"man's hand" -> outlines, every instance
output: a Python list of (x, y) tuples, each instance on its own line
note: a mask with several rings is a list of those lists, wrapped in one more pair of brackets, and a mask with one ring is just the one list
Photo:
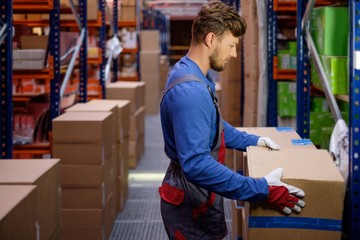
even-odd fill
[(257, 146), (266, 147), (273, 150), (280, 150), (280, 146), (275, 143), (274, 141), (267, 137), (261, 137), (258, 139)]
[(290, 214), (294, 211), (299, 213), (301, 212), (301, 208), (305, 206), (305, 202), (297, 197), (303, 198), (305, 195), (304, 191), (300, 189), (290, 185), (284, 183), (280, 180), (282, 176), (283, 170), (282, 168), (278, 168), (267, 175), (265, 177), (268, 183), (269, 189), (269, 193), (268, 197), (267, 202), (271, 204), (286, 214)]

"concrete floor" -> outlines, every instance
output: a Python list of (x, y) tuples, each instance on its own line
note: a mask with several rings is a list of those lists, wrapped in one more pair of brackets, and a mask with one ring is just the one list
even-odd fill
[[(136, 169), (131, 169), (129, 173), (129, 196), (125, 207), (123, 211), (119, 213), (114, 224), (110, 239), (113, 240), (164, 240), (168, 239), (162, 222), (160, 211), (160, 198), (158, 192), (158, 188), (161, 184), (162, 179), (168, 166), (169, 162), (163, 151), (163, 141), (159, 115), (146, 115), (145, 120), (145, 152), (140, 160)], [(224, 239), (230, 240), (231, 232), (231, 215), (230, 200), (225, 200), (225, 212), (228, 225), (229, 235)]]

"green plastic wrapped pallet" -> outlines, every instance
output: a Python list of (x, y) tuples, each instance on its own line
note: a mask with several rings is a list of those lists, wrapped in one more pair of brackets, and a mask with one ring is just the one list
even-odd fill
[(320, 55), (321, 54), (333, 56), (348, 56), (348, 40), (349, 24), (348, 7), (338, 7), (328, 6), (326, 7), (314, 8), (311, 13), (310, 22), (310, 32), (313, 38), (315, 45)]

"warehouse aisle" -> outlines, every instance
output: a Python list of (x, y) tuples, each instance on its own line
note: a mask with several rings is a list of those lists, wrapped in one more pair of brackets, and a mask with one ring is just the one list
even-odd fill
[[(169, 161), (163, 151), (163, 142), (159, 115), (147, 115), (145, 118), (145, 152), (136, 169), (129, 170), (129, 196), (125, 208), (117, 217), (114, 224), (110, 240), (138, 240), (142, 239), (155, 240), (166, 240), (167, 238), (162, 222), (160, 211), (160, 198), (158, 192), (158, 188), (160, 185), (165, 172), (168, 166)], [(230, 200), (225, 200), (226, 219), (228, 224), (229, 234), (226, 239), (230, 240), (231, 216)]]

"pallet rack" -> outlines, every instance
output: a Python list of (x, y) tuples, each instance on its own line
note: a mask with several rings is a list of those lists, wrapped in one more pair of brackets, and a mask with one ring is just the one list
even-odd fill
[[(59, 1), (55, 0), (40, 1), (36, 0), (30, 2), (22, 0), (16, 0), (14, 1), (1, 1), (2, 15), (7, 23), (8, 29), (4, 44), (1, 45), (2, 49), (6, 53), (4, 58), (2, 58), (2, 64), (1, 73), (3, 76), (1, 80), (1, 91), (5, 94), (2, 94), (1, 109), (3, 109), (0, 118), (1, 124), (1, 154), (0, 158), (12, 158), (12, 154), (46, 154), (50, 153), (50, 149), (49, 144), (41, 145), (28, 145), (27, 148), (14, 147), (12, 143), (13, 139), (12, 132), (12, 117), (13, 119), (12, 104), (13, 99), (12, 92), (12, 82), (13, 78), (22, 78), (26, 73), (26, 77), (41, 78), (50, 80), (50, 105), (49, 109), (51, 120), (60, 114), (60, 98), (59, 94), (60, 78), (60, 67), (59, 44), (60, 37), (59, 22)], [(48, 61), (49, 67), (44, 70), (38, 71), (16, 71), (12, 74), (12, 12), (17, 13), (26, 13), (49, 14), (50, 20), (47, 25), (50, 27), (49, 40), (49, 54)], [(38, 23), (32, 23), (37, 26)]]
[[(360, 51), (360, 45), (359, 41), (360, 33), (359, 27), (356, 23), (360, 21), (360, 2), (351, 0), (349, 2), (350, 41), (349, 52), (349, 97), (344, 96), (340, 96), (340, 98), (349, 102), (349, 168), (348, 189), (347, 196), (344, 208), (344, 218), (343, 229), (345, 239), (350, 239), (354, 240), (360, 238), (360, 210), (358, 204), (360, 201), (360, 188), (359, 184), (360, 172), (359, 174), (360, 135), (359, 131), (360, 121), (359, 117), (360, 111), (359, 107), (360, 93), (360, 67), (359, 63)], [(315, 5), (315, 0), (309, 1), (302, 0), (298, 2), (297, 10), (298, 20), (298, 62), (298, 82), (297, 125), (300, 136), (305, 137), (309, 137), (309, 126), (310, 106), (309, 102), (310, 96), (309, 61), (309, 52), (315, 59), (317, 56), (317, 51), (313, 52), (312, 39), (307, 39), (308, 33), (304, 30), (306, 26), (306, 16), (305, 6), (310, 5), (308, 11)], [(325, 89), (325, 93), (334, 117), (337, 120), (339, 113), (334, 97), (330, 91)]]

